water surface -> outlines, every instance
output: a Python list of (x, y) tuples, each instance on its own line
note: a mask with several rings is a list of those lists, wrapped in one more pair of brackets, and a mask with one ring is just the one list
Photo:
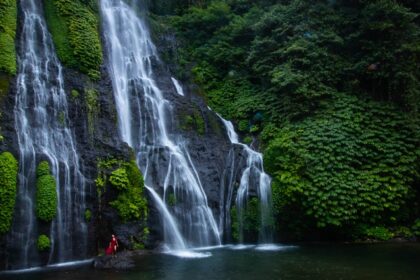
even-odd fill
[(93, 269), (89, 266), (58, 268), (35, 272), (15, 274), (0, 274), (0, 279), (11, 280), (25, 280), (56, 279), (67, 280), (92, 279), (114, 280), (165, 279), (178, 280), (213, 279), (247, 280), (252, 279), (377, 279), (419, 279), (420, 271), (420, 244), (391, 244), (357, 245), (332, 244), (330, 245), (304, 245), (283, 247), (276, 251), (270, 250), (259, 250), (255, 247), (234, 247), (228, 246), (223, 248), (203, 251), (208, 253), (209, 257), (203, 258), (182, 258), (175, 256), (162, 254), (139, 257), (136, 261), (137, 265), (136, 269), (129, 271), (103, 271)]

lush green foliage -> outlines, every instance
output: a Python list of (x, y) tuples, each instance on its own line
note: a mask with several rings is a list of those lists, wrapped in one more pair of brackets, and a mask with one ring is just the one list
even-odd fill
[(144, 195), (144, 183), (142, 175), (134, 160), (127, 162), (115, 159), (110, 159), (108, 160), (101, 160), (98, 164), (98, 176), (96, 180), (96, 184), (98, 188), (98, 193), (99, 197), (103, 194), (103, 189), (107, 184), (108, 182), (119, 191), (117, 199), (108, 203), (117, 210), (121, 219), (125, 222), (132, 220), (145, 220), (148, 214), (147, 201)]
[(191, 77), (200, 87), (210, 106), (226, 118), (232, 119), (246, 141), (258, 137), (265, 151), (265, 164), (273, 178), (273, 196), (278, 228), (292, 233), (293, 238), (303, 237), (312, 231), (339, 232), (348, 236), (357, 232), (360, 225), (367, 228), (409, 226), (419, 214), (419, 126), (420, 85), (419, 80), (420, 30), (418, 24), (418, 6), (409, 1), (380, 0), (376, 1), (298, 1), (203, 0), (199, 1), (172, 1), (163, 9), (162, 1), (152, 4), (153, 12), (166, 16), (153, 16), (154, 20), (167, 25), (166, 29), (161, 27), (156, 32), (176, 32), (182, 46), (173, 53), (165, 53), (161, 56), (180, 67), (174, 70), (184, 79), (188, 79), (190, 74), (179, 69), (189, 69)]
[(96, 7), (93, 3), (79, 0), (45, 0), (45, 12), (48, 25), (51, 32), (58, 56), (63, 63), (68, 66), (79, 70), (84, 73), (88, 74), (93, 79), (98, 79), (100, 75), (99, 68), (102, 63), (102, 50), (99, 32), (99, 21), (97, 15)]
[(50, 247), (51, 246), (49, 237), (43, 234), (39, 236), (37, 242), (37, 247), (39, 251), (45, 251), (49, 249)]
[(293, 125), (286, 126), (279, 130), (278, 135), (269, 145), (265, 152), (266, 168), (274, 176), (275, 206), (283, 212), (289, 212), (283, 218), (296, 219), (296, 213), (285, 210), (296, 204), (302, 205), (301, 214), (317, 222), (317, 227), (324, 227), (329, 225), (340, 226), (359, 223), (374, 224), (379, 222), (394, 223), (401, 215), (406, 201), (412, 193), (411, 185), (418, 174), (418, 156), (415, 152), (416, 140), (404, 118), (388, 106), (366, 101), (361, 102), (356, 97), (339, 96), (327, 111), (321, 112), (315, 117)]
[(36, 187), (37, 185), (36, 202), (36, 213), (38, 218), (43, 221), (48, 222), (52, 220), (56, 216), (57, 206), (57, 202), (56, 183), (55, 179), (51, 174), (48, 162), (44, 161), (38, 165), (37, 172), (37, 180)]
[(130, 181), (129, 181), (127, 173), (125, 168), (119, 168), (113, 171), (112, 171), (111, 175), (109, 179), (110, 183), (119, 190), (125, 190), (129, 188)]
[(9, 231), (12, 223), (14, 209), (16, 197), (17, 182), (18, 162), (11, 153), (7, 152), (0, 153), (0, 220), (0, 235), (5, 233)]
[(0, 70), (10, 74), (15, 74), (17, 69), (16, 62), (15, 37), (16, 33), (17, 13), (17, 0), (2, 0), (0, 3)]

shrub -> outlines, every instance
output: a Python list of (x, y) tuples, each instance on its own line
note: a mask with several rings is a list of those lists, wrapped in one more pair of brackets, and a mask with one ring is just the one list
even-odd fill
[(39, 251), (47, 251), (50, 247), (50, 240), (48, 236), (44, 235), (40, 235), (38, 238), (37, 243), (37, 247)]
[(48, 163), (44, 161), (39, 164), (37, 170), (37, 178), (36, 209), (36, 213), (38, 218), (46, 222), (50, 222), (55, 218), (57, 209), (57, 202), (56, 183), (55, 178), (51, 175)]
[(399, 226), (393, 230), (393, 236), (396, 237), (406, 238), (410, 238), (414, 236), (413, 232), (407, 227), (403, 226)]
[(386, 241), (390, 239), (394, 236), (392, 232), (385, 228), (380, 226), (375, 226), (377, 227), (368, 228), (365, 232), (366, 237), (371, 238), (382, 241)]
[(109, 180), (111, 184), (119, 190), (124, 190), (129, 188), (130, 182), (125, 168), (118, 168), (112, 172), (110, 177)]
[(110, 205), (116, 209), (121, 219), (125, 222), (132, 220), (140, 220), (141, 218), (146, 219), (147, 215), (147, 200), (144, 198), (140, 188), (131, 188), (125, 192), (120, 193), (115, 201), (110, 202)]
[(116, 200), (110, 202), (110, 205), (117, 210), (120, 217), (124, 222), (132, 220), (145, 220), (147, 217), (147, 201), (143, 194), (144, 186), (144, 182), (143, 177), (135, 161), (133, 160), (126, 162), (115, 159), (110, 159), (106, 160), (100, 160), (98, 164), (98, 176), (95, 181), (98, 188), (98, 192), (99, 198), (102, 194), (102, 192), (107, 183), (109, 183), (119, 191), (119, 193)]
[(15, 205), (16, 197), (17, 180), (18, 166), (18, 162), (11, 153), (7, 152), (0, 153), (0, 220), (0, 234), (3, 234), (9, 231), (12, 223), (14, 209)]

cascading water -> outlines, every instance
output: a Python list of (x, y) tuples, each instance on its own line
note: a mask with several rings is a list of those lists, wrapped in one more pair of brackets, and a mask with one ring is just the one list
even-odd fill
[[(237, 216), (239, 227), (239, 242), (244, 243), (244, 226), (243, 215), (246, 208), (246, 204), (249, 198), (249, 192), (251, 187), (256, 187), (259, 199), (260, 215), (259, 243), (264, 244), (272, 243), (272, 223), (271, 180), (269, 176), (264, 172), (262, 155), (252, 149), (248, 146), (239, 142), (238, 137), (231, 122), (224, 119), (218, 115), (224, 124), (230, 141), (232, 145), (228, 155), (226, 168), (220, 191), (220, 211), (219, 228), (223, 231), (229, 229), (231, 224), (230, 217), (230, 208), (233, 203), (233, 193), (239, 178), (239, 185), (236, 196), (235, 202), (237, 210)], [(244, 164), (239, 164), (239, 160), (235, 158), (235, 154), (240, 154)], [(241, 149), (237, 153), (235, 149)]]
[(56, 181), (57, 203), (57, 214), (51, 225), (50, 233), (51, 247), (49, 259), (49, 263), (66, 261), (76, 258), (86, 258), (87, 228), (84, 221), (85, 199), (85, 180), (81, 170), (73, 134), (69, 128), (68, 111), (61, 66), (55, 54), (53, 44), (43, 16), (41, 1), (33, 0), (21, 0), (20, 5), (23, 16), (23, 22), (20, 40), (19, 61), (19, 70), (17, 78), (17, 91), (14, 110), (15, 120), (15, 127), (18, 139), (20, 158), (19, 182), (15, 217), (9, 243), (12, 268), (22, 268), (39, 264), (36, 242), (39, 233), (35, 213), (35, 174), (37, 164), (42, 160), (48, 161)]
[(134, 9), (122, 0), (101, 0), (101, 13), (108, 54), (108, 65), (111, 75), (118, 114), (118, 121), (121, 138), (136, 151), (138, 164), (144, 175), (146, 184), (161, 214), (165, 244), (172, 250), (180, 250), (193, 247), (198, 247), (221, 244), (218, 229), (197, 172), (189, 155), (186, 141), (172, 132), (169, 128), (173, 117), (170, 104), (157, 85), (156, 79), (152, 65), (160, 63), (158, 57), (157, 52), (145, 23), (139, 18)]

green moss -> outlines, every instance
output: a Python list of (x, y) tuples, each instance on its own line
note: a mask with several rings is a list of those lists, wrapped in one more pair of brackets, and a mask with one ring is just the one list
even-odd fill
[(131, 242), (132, 248), (135, 250), (142, 250), (145, 248), (145, 244), (147, 240), (150, 233), (148, 227), (144, 227), (142, 233), (140, 233), (138, 237), (131, 236), (130, 240)]
[(9, 90), (9, 86), (11, 77), (7, 74), (0, 73), (0, 101), (1, 103), (3, 99), (7, 94)]
[(196, 125), (196, 129), (199, 134), (202, 135), (205, 133), (205, 123), (203, 117), (199, 112), (195, 112), (194, 116)]
[(220, 123), (220, 119), (213, 113), (207, 113), (207, 118), (210, 126), (213, 132), (214, 133), (219, 136), (223, 136), (225, 132), (223, 125)]
[(66, 121), (65, 117), (65, 113), (64, 111), (60, 111), (58, 115), (58, 122), (59, 122), (61, 126), (65, 126), (65, 121)]
[(168, 205), (171, 206), (175, 206), (175, 205), (177, 202), (176, 196), (172, 193), (171, 193), (168, 195), (167, 196), (166, 200)]
[(41, 177), (46, 175), (50, 175), (50, 170), (49, 163), (46, 161), (42, 161), (38, 164), (37, 171), (37, 177)]
[(94, 89), (86, 89), (85, 92), (85, 100), (86, 104), (87, 112), (88, 130), (90, 135), (92, 136), (94, 132), (94, 123), (99, 113), (98, 92)]
[(234, 241), (239, 241), (239, 237), (240, 237), (239, 233), (240, 229), (239, 228), (238, 215), (236, 206), (232, 206), (230, 214), (231, 214), (231, 223), (232, 237)]
[(203, 135), (205, 132), (205, 122), (199, 110), (196, 108), (191, 115), (183, 115), (181, 119), (180, 128), (184, 130), (195, 130), (198, 134)]
[(17, 69), (16, 62), (16, 54), (15, 43), (17, 16), (17, 7), (16, 0), (2, 0), (0, 3), (0, 70), (10, 74), (15, 74)]
[(85, 3), (79, 0), (70, 1), (62, 0), (45, 0), (45, 9), (46, 19), (56, 47), (57, 53), (60, 59), (66, 66), (77, 69), (86, 74), (93, 79), (99, 79), (100, 74), (99, 69), (103, 59), (99, 31), (99, 23), (96, 11), (92, 7), (97, 6), (90, 3)]
[(71, 91), (71, 97), (72, 101), (76, 101), (74, 100), (78, 99), (79, 95), (79, 92), (77, 90), (73, 89)]
[(0, 234), (3, 234), (9, 231), (11, 226), (15, 204), (17, 183), (18, 163), (12, 154), (8, 152), (4, 152), (0, 154), (0, 220)]
[(90, 222), (90, 221), (92, 217), (92, 213), (90, 209), (86, 209), (85, 211), (85, 215), (83, 216), (85, 216), (85, 220), (86, 222)]
[(37, 247), (39, 251), (47, 251), (50, 247), (51, 246), (49, 237), (43, 234), (39, 236), (37, 242)]
[[(9, 85), (11, 78), (11, 76), (0, 72), (0, 107), (9, 90)], [(0, 127), (0, 141), (3, 141), (3, 137), (1, 134), (1, 126)], [(0, 110), (0, 125), (1, 123), (1, 121), (2, 113)]]
[(39, 219), (48, 222), (52, 220), (56, 215), (57, 207), (57, 203), (56, 182), (54, 177), (50, 174), (50, 170), (47, 162), (43, 161), (39, 165), (37, 169), (37, 178), (36, 209), (36, 214)]

